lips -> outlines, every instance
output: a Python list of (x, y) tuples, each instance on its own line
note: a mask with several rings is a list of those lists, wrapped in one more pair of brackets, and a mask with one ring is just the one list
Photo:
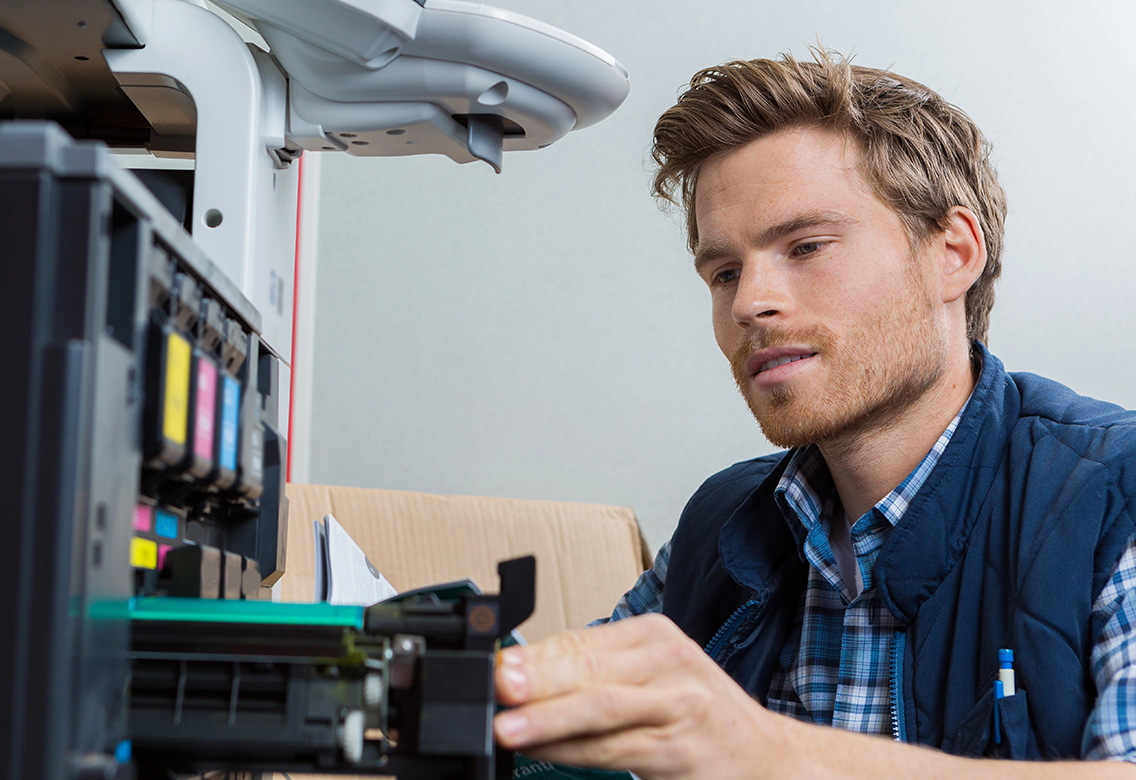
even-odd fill
[(751, 377), (787, 364), (815, 356), (818, 352), (807, 347), (793, 346), (786, 346), (782, 347), (773, 347), (761, 350), (750, 355), (746, 362), (747, 373)]
[(785, 356), (778, 358), (771, 359), (759, 367), (758, 373), (760, 373), (782, 365), (800, 360), (804, 358), (804, 355), (793, 355), (791, 356)]

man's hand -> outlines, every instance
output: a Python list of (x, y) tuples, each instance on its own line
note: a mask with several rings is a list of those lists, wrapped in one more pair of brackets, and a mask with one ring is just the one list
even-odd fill
[(539, 759), (611, 769), (627, 769), (648, 778), (730, 777), (757, 776), (755, 761), (764, 764), (767, 772), (785, 755), (783, 719), (772, 716), (756, 703), (668, 619), (658, 615), (646, 615), (600, 627), (565, 633), (531, 646), (503, 650), (496, 676), (500, 702), (517, 708), (497, 715), (494, 727), (499, 744)]
[(884, 737), (862, 735), (798, 722), (769, 712), (752, 699), (669, 620), (659, 615), (646, 615), (591, 629), (564, 633), (528, 647), (513, 647), (502, 651), (496, 674), (499, 701), (516, 707), (495, 717), (495, 734), (500, 745), (533, 757), (568, 764), (632, 771), (646, 780), (816, 777), (865, 778), (975, 779), (1070, 780), (1076, 778), (1136, 780), (1136, 765), (1120, 762), (1018, 762), (964, 759), (925, 748), (895, 743)]

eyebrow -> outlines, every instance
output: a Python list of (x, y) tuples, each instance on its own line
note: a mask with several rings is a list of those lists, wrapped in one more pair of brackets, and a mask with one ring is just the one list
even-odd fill
[[(792, 234), (822, 226), (832, 226), (845, 227), (858, 224), (857, 220), (838, 212), (817, 211), (799, 215), (766, 228), (756, 235), (751, 242), (753, 246), (764, 247), (776, 242)], [(694, 265), (696, 272), (700, 272), (709, 263), (735, 253), (727, 244), (712, 241), (706, 244), (700, 243), (694, 255)]]

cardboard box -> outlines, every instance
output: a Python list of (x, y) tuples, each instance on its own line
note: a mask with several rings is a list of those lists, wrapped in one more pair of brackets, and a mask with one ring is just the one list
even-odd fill
[[(616, 602), (653, 560), (631, 508), (558, 502), (458, 496), (314, 485), (289, 484), (288, 542), (286, 571), (280, 582), (281, 601), (311, 602), (314, 594), (314, 544), (312, 524), (329, 512), (345, 528), (379, 571), (400, 591), (458, 579), (472, 578), (486, 593), (498, 591), (496, 565), (499, 560), (531, 553), (537, 557), (537, 589), (535, 614), (519, 628), (530, 642), (610, 614)], [(335, 780), (331, 777), (292, 774), (292, 780)]]
[(530, 642), (607, 615), (652, 559), (631, 508), (559, 502), (459, 496), (329, 486), (289, 484), (288, 542), (286, 572), (280, 582), (280, 600), (310, 602), (314, 592), (313, 522), (330, 512), (359, 545), (378, 570), (400, 591), (470, 577), (486, 592), (498, 591), (496, 563), (503, 559), (531, 553), (537, 557), (536, 611), (519, 630)]

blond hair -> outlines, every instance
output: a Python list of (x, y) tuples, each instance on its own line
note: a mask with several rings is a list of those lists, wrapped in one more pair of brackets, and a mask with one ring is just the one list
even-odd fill
[(704, 162), (756, 139), (791, 127), (822, 127), (846, 134), (858, 142), (863, 154), (862, 170), (876, 195), (900, 216), (913, 243), (945, 229), (949, 210), (961, 205), (976, 213), (984, 234), (987, 257), (984, 271), (967, 293), (965, 302), (968, 337), (985, 343), (994, 299), (994, 282), (1000, 274), (1006, 198), (990, 160), (990, 146), (978, 128), (966, 114), (920, 83), (887, 71), (855, 66), (836, 53), (814, 49), (814, 62), (801, 62), (786, 54), (775, 60), (734, 61), (697, 72), (674, 106), (662, 114), (655, 127), (652, 155), (657, 167), (652, 194), (685, 209), (690, 251), (696, 250), (695, 192), (699, 170)]

